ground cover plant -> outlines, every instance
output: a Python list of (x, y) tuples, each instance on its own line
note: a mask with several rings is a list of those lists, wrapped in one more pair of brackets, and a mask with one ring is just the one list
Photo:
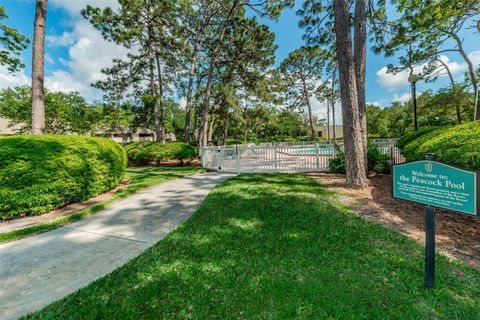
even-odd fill
[(315, 180), (303, 176), (279, 174), (275, 175), (244, 175), (231, 179), (214, 189), (194, 216), (164, 239), (137, 258), (105, 277), (41, 311), (25, 317), (31, 319), (225, 319), (266, 319), (478, 319), (480, 315), (480, 272), (459, 263), (451, 262), (439, 255), (437, 262), (437, 288), (431, 292), (423, 288), (423, 249), (418, 243), (380, 225), (364, 220), (339, 203), (337, 196), (321, 187)]
[(473, 170), (480, 170), (480, 122), (476, 121), (462, 125), (454, 126), (443, 129), (433, 131), (423, 135), (411, 141), (404, 146), (402, 151), (407, 161), (411, 161), (423, 159), (426, 153), (435, 153), (436, 160)]
[(160, 164), (166, 160), (179, 160), (181, 161), (193, 159), (197, 154), (196, 148), (192, 145), (180, 142), (169, 142), (165, 143), (148, 141), (138, 141), (126, 145), (125, 148), (127, 152), (129, 162), (136, 165)]
[(26, 215), (39, 215), (66, 204), (89, 199), (103, 192), (110, 190), (120, 183), (124, 177), (127, 161), (125, 152), (122, 146), (110, 139), (78, 136), (46, 135), (39, 136), (25, 135), (0, 138), (0, 219), (8, 219)]
[(206, 171), (205, 169), (196, 167), (173, 167), (169, 168), (155, 167), (139, 167), (135, 168), (126, 168), (126, 176), (129, 180), (129, 184), (124, 188), (118, 190), (111, 198), (104, 201), (91, 207), (74, 213), (67, 216), (61, 217), (49, 222), (44, 223), (23, 229), (4, 233), (0, 233), (0, 243), (16, 240), (25, 236), (47, 231), (78, 220), (98, 212), (115, 202), (125, 198), (138, 191), (145, 188), (174, 179)]

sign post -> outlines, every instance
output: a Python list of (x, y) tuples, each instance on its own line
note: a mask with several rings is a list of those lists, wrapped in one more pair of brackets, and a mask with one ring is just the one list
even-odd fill
[(440, 208), (457, 212), (480, 216), (480, 176), (479, 172), (462, 169), (436, 161), (434, 154), (426, 154), (425, 160), (417, 161), (401, 164), (392, 165), (392, 196), (395, 198), (417, 203), (424, 204), (426, 238), (425, 243), (425, 284), (426, 288), (430, 289), (435, 287), (435, 216), (436, 208)]
[(436, 208), (429, 206), (425, 206), (425, 227), (426, 231), (425, 252), (425, 286), (429, 289), (434, 288), (435, 284), (435, 214)]
[[(435, 217), (436, 209), (428, 204), (425, 208), (425, 228), (426, 232), (425, 245), (425, 285), (427, 289), (431, 289), (435, 287), (435, 223)], [(435, 160), (435, 155), (430, 153), (425, 155), (425, 160)]]

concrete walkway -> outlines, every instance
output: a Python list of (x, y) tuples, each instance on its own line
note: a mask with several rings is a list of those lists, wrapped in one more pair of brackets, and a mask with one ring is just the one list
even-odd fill
[(119, 202), (96, 214), (72, 224), (39, 235), (9, 243), (0, 245), (0, 319), (15, 319), (27, 313), (35, 311), (85, 286), (91, 282), (107, 274), (136, 256), (163, 238), (193, 214), (213, 187), (233, 175), (214, 173), (205, 173), (170, 181), (147, 189)]

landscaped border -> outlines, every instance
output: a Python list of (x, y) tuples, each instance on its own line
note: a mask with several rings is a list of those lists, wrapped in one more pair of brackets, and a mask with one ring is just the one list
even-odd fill
[[(112, 197), (100, 203), (96, 204), (91, 207), (75, 212), (71, 214), (54, 219), (50, 221), (41, 223), (37, 225), (17, 230), (0, 233), (0, 244), (16, 240), (48, 231), (74, 222), (94, 214), (106, 208), (110, 205), (123, 199), (139, 191), (147, 188), (173, 179), (200, 173), (205, 171), (207, 171), (201, 168), (195, 168), (191, 167), (191, 172), (185, 172), (185, 174), (166, 176), (162, 176), (162, 179), (156, 179), (139, 184), (131, 183), (127, 186), (118, 190)], [(169, 171), (173, 168), (157, 168), (160, 169), (166, 170), (165, 174), (171, 174)], [(132, 170), (139, 169), (137, 168), (127, 168), (127, 171)], [(150, 167), (149, 170), (155, 170), (155, 167)], [(187, 167), (179, 167), (179, 169), (187, 169)]]

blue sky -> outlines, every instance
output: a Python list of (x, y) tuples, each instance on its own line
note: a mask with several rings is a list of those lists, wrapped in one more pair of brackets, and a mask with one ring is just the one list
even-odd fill
[[(115, 5), (116, 0), (48, 0), (48, 8), (46, 34), (46, 85), (50, 90), (78, 91), (90, 100), (99, 100), (102, 96), (101, 92), (91, 87), (91, 83), (101, 78), (101, 68), (110, 64), (112, 58), (125, 56), (127, 49), (105, 42), (99, 33), (90, 26), (80, 15), (80, 10), (88, 4), (100, 6)], [(403, 101), (409, 98), (409, 85), (405, 74), (393, 75), (385, 74), (385, 67), (390, 63), (396, 63), (397, 57), (386, 58), (381, 55), (376, 55), (369, 50), (367, 58), (367, 87), (366, 94), (368, 102), (388, 106), (392, 101), (397, 100)], [(296, 7), (285, 11), (278, 22), (264, 20), (276, 35), (276, 42), (279, 47), (276, 54), (278, 63), (287, 56), (289, 52), (303, 45), (302, 37), (303, 31), (298, 26), (298, 18), (295, 13), (302, 1), (297, 1)], [(8, 25), (17, 28), (32, 40), (33, 34), (33, 26), (35, 6), (33, 0), (0, 0), (1, 4), (7, 8), (7, 13), (10, 17)], [(22, 58), (27, 66), (23, 72), (13, 75), (8, 74), (5, 69), (0, 69), (0, 88), (22, 84), (29, 84), (30, 80), (31, 47), (23, 53)], [(465, 38), (464, 47), (471, 56), (474, 63), (478, 66), (480, 62), (480, 35), (470, 30), (461, 35)], [(462, 78), (466, 69), (462, 59), (459, 55), (452, 54), (444, 58), (449, 64), (456, 78)], [(418, 83), (419, 92), (429, 89), (435, 90), (448, 84), (446, 77), (442, 77), (433, 84)], [(315, 113), (322, 117), (325, 113), (325, 107), (323, 103), (315, 101)]]

